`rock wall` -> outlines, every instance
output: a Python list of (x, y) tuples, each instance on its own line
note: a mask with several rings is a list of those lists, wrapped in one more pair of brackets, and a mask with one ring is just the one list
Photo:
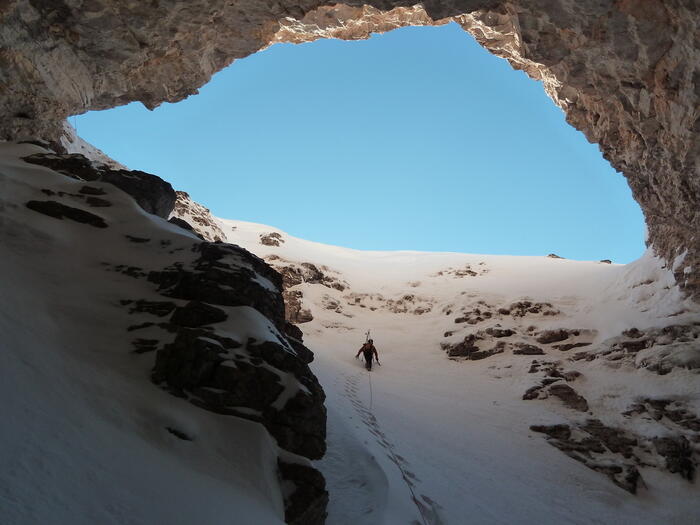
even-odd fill
[(318, 0), (261, 2), (257, 0), (169, 2), (117, 2), (113, 0), (7, 0), (0, 5), (0, 83), (0, 113), (3, 117), (2, 139), (38, 137), (57, 142), (67, 115), (115, 106), (137, 100), (152, 109), (164, 101), (175, 102), (195, 93), (213, 74), (233, 61), (278, 42), (300, 42), (323, 38), (361, 39), (370, 34), (408, 25), (436, 25), (455, 20), (487, 49), (541, 82), (551, 99), (565, 111), (569, 122), (601, 147), (604, 157), (624, 173), (646, 217), (651, 245), (673, 266), (680, 284), (693, 296), (700, 297), (700, 178), (698, 174), (699, 138), (700, 55), (699, 44), (700, 6), (696, 0), (621, 0), (602, 2), (576, 2), (572, 0), (476, 0), (426, 1), (419, 8), (406, 1), (377, 0), (333, 5)]
[[(71, 311), (71, 278), (75, 277), (83, 307), (97, 312), (94, 318), (68, 315), (82, 333), (93, 335), (100, 365), (110, 368), (109, 352), (131, 353), (127, 367), (146, 383), (148, 375), (139, 373), (139, 366), (148, 367), (153, 384), (211, 413), (245, 419), (262, 424), (282, 451), (278, 456), (278, 478), (284, 488), (285, 518), (289, 524), (312, 525), (323, 523), (328, 499), (323, 476), (311, 466), (308, 459), (320, 459), (326, 451), (326, 415), (324, 391), (309, 367), (314, 354), (304, 346), (302, 331), (285, 321), (282, 276), (259, 258), (237, 245), (199, 240), (195, 235), (183, 234), (165, 222), (176, 204), (176, 192), (161, 178), (141, 171), (116, 170), (77, 154), (57, 154), (32, 146), (6, 145), (0, 182), (12, 190), (3, 193), (4, 201), (20, 199), (11, 206), (0, 206), (0, 238), (10, 260), (31, 261), (36, 252), (44, 254), (66, 238), (74, 249), (69, 251), (71, 273), (58, 273), (52, 278), (65, 289), (66, 302), (57, 309)], [(32, 154), (10, 159), (9, 165), (40, 166), (42, 178), (32, 171), (22, 172), (24, 191), (18, 192), (7, 172), (8, 149), (36, 151)], [(183, 427), (167, 426), (167, 431), (180, 440), (195, 441), (194, 435)], [(25, 294), (42, 296), (45, 288), (22, 287)], [(24, 211), (20, 221), (10, 213), (15, 209)], [(44, 257), (49, 267), (55, 263), (53, 255)], [(39, 284), (46, 278), (43, 271), (35, 276)], [(235, 441), (241, 437), (232, 432), (225, 437)], [(16, 269), (9, 265), (7, 273), (14, 275)], [(42, 346), (37, 334), (35, 344)], [(107, 304), (111, 315), (104, 314)]]

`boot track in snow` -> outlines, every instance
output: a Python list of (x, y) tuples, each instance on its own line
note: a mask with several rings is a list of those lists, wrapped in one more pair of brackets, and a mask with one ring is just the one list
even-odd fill
[(420, 481), (410, 469), (410, 465), (406, 459), (397, 453), (395, 446), (382, 430), (376, 417), (372, 412), (371, 371), (367, 373), (370, 389), (370, 404), (368, 409), (358, 396), (358, 384), (361, 374), (357, 374), (347, 377), (345, 385), (345, 391), (351, 403), (370, 433), (374, 436), (378, 444), (384, 449), (389, 460), (397, 466), (402, 478), (410, 492), (412, 500), (421, 515), (423, 525), (444, 525), (439, 516), (440, 505), (427, 495), (421, 494), (416, 494), (415, 490)]

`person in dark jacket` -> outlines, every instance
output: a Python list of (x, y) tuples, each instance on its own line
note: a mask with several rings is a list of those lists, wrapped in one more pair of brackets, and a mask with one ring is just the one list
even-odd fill
[(372, 368), (372, 362), (373, 358), (378, 362), (376, 363), (380, 365), (377, 351), (374, 345), (372, 339), (368, 339), (366, 343), (359, 349), (356, 355), (356, 358), (358, 358), (362, 352), (364, 358), (366, 362), (365, 367), (369, 372)]

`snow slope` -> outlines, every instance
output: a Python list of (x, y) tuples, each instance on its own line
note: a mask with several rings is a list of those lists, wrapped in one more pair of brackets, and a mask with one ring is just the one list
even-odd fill
[[(328, 394), (328, 454), (316, 464), (326, 476), (330, 491), (329, 524), (468, 523), (691, 523), (700, 512), (698, 488), (679, 475), (697, 460), (699, 393), (698, 307), (682, 298), (668, 269), (650, 253), (629, 266), (546, 258), (410, 252), (362, 252), (300, 240), (268, 226), (211, 218), (205, 208), (197, 207), (197, 226), (257, 253), (284, 274), (288, 292), (313, 319), (300, 325), (317, 360), (311, 365)], [(154, 353), (132, 351), (134, 322), (159, 320), (147, 313), (129, 313), (123, 300), (163, 298), (143, 280), (128, 274), (162, 269), (176, 261), (190, 262), (195, 235), (142, 211), (129, 196), (110, 185), (94, 182), (110, 205), (87, 209), (80, 182), (19, 159), (42, 150), (39, 146), (0, 144), (0, 264), (4, 276), (0, 306), (0, 391), (5, 397), (5, 423), (0, 430), (0, 519), (1, 523), (272, 524), (284, 521), (283, 491), (277, 476), (277, 459), (300, 460), (281, 450), (261, 424), (208, 412), (155, 386), (150, 379)], [(532, 425), (566, 424), (573, 439), (591, 439), (590, 418), (626, 433), (616, 439), (633, 452), (630, 460), (606, 437), (602, 452), (586, 450), (578, 461), (551, 445), (572, 445), (531, 430)], [(274, 340), (279, 336), (249, 307), (230, 307), (220, 330), (238, 340)], [(107, 229), (48, 216), (25, 207), (26, 202), (48, 197), (104, 218)], [(368, 374), (353, 357), (370, 329), (383, 364)], [(567, 383), (587, 402), (585, 411), (572, 408), (581, 399), (560, 399), (551, 388)], [(640, 470), (636, 496), (622, 488), (630, 467)], [(661, 439), (684, 439), (689, 448), (677, 450)], [(542, 355), (516, 353), (534, 342)], [(565, 330), (562, 340), (537, 341)], [(138, 333), (150, 338), (156, 326)], [(522, 396), (537, 388), (529, 401)]]
[[(299, 325), (316, 357), (312, 367), (326, 390), (329, 415), (328, 455), (318, 465), (328, 479), (330, 495), (329, 524), (432, 523), (692, 523), (700, 513), (700, 493), (697, 486), (664, 469), (664, 460), (649, 451), (637, 495), (628, 493), (602, 474), (560, 452), (529, 426), (545, 424), (583, 424), (591, 417), (639, 436), (640, 441), (671, 433), (676, 428), (666, 420), (621, 415), (632, 404), (646, 398), (674, 398), (696, 414), (700, 408), (700, 377), (695, 370), (676, 368), (664, 376), (635, 365), (632, 355), (609, 353), (625, 330), (698, 323), (698, 307), (682, 298), (669, 271), (650, 253), (628, 266), (540, 257), (514, 257), (442, 253), (358, 251), (301, 240), (269, 226), (217, 218), (229, 242), (244, 246), (293, 278), (290, 269), (310, 262), (327, 277), (325, 283), (310, 273), (288, 289), (299, 292), (314, 320)], [(444, 349), (480, 330), (486, 345), (495, 343), (482, 332), (488, 328), (513, 328), (512, 341), (531, 342), (537, 334), (549, 329), (581, 329), (581, 335), (569, 339), (586, 345), (566, 353), (544, 343), (544, 356), (515, 355), (510, 347), (483, 360), (448, 359)], [(588, 411), (574, 411), (552, 395), (524, 401), (522, 395), (540, 376), (530, 372), (534, 359), (582, 374), (571, 384), (588, 402)], [(383, 364), (368, 374), (353, 357), (370, 329)], [(498, 309), (523, 300), (548, 303), (551, 314), (501, 315)], [(700, 345), (692, 334), (678, 344), (695, 357), (700, 351)], [(595, 461), (625, 461), (608, 450)], [(579, 349), (591, 353), (591, 360), (571, 360)]]
[[(37, 213), (24, 206), (25, 201), (47, 198), (41, 190), (66, 193), (60, 198), (74, 206), (85, 207), (76, 196), (83, 183), (18, 159), (44, 150), (34, 145), (0, 144), (0, 266), (3, 277), (0, 304), (0, 394), (6, 401), (3, 408), (4, 421), (0, 431), (0, 522), (7, 524), (106, 524), (283, 523), (284, 509), (277, 473), (278, 448), (265, 429), (257, 423), (207, 412), (160, 389), (149, 380), (154, 353), (133, 353), (128, 328), (140, 315), (130, 315), (119, 301), (129, 298), (159, 299), (150, 286), (113, 269), (120, 264), (147, 268), (172, 263), (172, 252), (154, 250), (128, 240), (127, 235), (157, 238), (176, 251), (192, 247), (193, 235), (141, 210), (129, 196), (108, 183), (89, 183), (103, 190), (111, 206), (92, 209), (109, 223), (106, 229)], [(265, 328), (248, 325), (243, 336), (269, 337)], [(238, 331), (234, 315), (225, 328), (234, 335)]]

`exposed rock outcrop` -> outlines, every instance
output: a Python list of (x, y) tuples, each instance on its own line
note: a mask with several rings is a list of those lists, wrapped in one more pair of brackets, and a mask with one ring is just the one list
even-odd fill
[(585, 398), (576, 393), (574, 389), (568, 385), (559, 383), (550, 386), (548, 390), (550, 394), (558, 398), (568, 407), (578, 411), (584, 412), (588, 411), (589, 406)]
[(638, 368), (644, 368), (662, 375), (668, 374), (675, 368), (684, 368), (692, 370), (700, 369), (700, 323), (681, 325), (671, 325), (661, 328), (652, 328), (645, 331), (641, 331), (635, 328), (628, 330), (617, 336), (604, 341), (591, 350), (578, 352), (572, 356), (572, 360), (582, 360), (591, 361), (600, 359), (611, 362), (627, 363)]
[[(22, 292), (33, 293), (31, 278), (39, 279), (35, 297), (72, 305), (56, 319), (69, 326), (70, 341), (47, 347), (51, 359), (59, 358), (63, 346), (76, 364), (75, 377), (95, 384), (96, 391), (106, 392), (98, 374), (85, 374), (83, 351), (99, 351), (89, 370), (101, 371), (124, 388), (108, 396), (117, 413), (128, 413), (130, 406), (154, 431), (140, 436), (150, 451), (162, 446), (159, 428), (168, 438), (201, 444), (195, 421), (212, 421), (222, 440), (233, 439), (233, 450), (241, 440), (256, 455), (244, 465), (271, 473), (274, 459), (301, 464), (304, 468), (279, 468), (288, 516), (300, 523), (322, 523), (327, 497), (322, 477), (306, 459), (318, 459), (325, 453), (325, 394), (309, 367), (314, 355), (303, 343), (301, 333), (285, 322), (281, 275), (259, 258), (235, 245), (205, 242), (179, 232), (157, 217), (147, 216), (117, 186), (104, 183), (110, 171), (127, 178), (132, 173), (108, 168), (79, 155), (42, 155), (26, 157), (42, 167), (23, 163), (15, 151), (31, 152), (39, 148), (4, 145), (2, 181), (11, 190), (2, 196), (5, 204), (14, 195), (25, 195), (26, 205), (2, 206), (3, 236), (15, 272), (25, 259), (36, 265), (27, 270)], [(209, 463), (190, 460), (189, 452), (221, 462), (232, 456), (219, 449), (190, 449), (181, 468), (197, 468)], [(157, 207), (167, 185), (156, 182), (143, 192), (141, 202)], [(98, 436), (107, 435), (103, 427), (91, 436), (97, 457), (102, 452)], [(36, 316), (40, 326), (56, 324), (54, 317)], [(81, 246), (81, 232), (89, 231), (90, 246)], [(167, 401), (157, 387), (183, 399)], [(254, 425), (233, 420), (234, 416), (259, 423)], [(90, 477), (92, 466), (76, 475)], [(30, 456), (43, 457), (41, 446)], [(18, 165), (18, 175), (4, 167)], [(29, 306), (24, 319), (37, 313)], [(139, 435), (140, 422), (131, 427)], [(185, 401), (202, 408), (187, 407)], [(38, 392), (29, 384), (26, 391)], [(162, 419), (164, 406), (169, 415)], [(228, 488), (229, 478), (221, 481)]]
[(543, 355), (544, 351), (539, 347), (534, 345), (523, 343), (519, 343), (514, 350), (513, 353), (517, 355)]
[[(175, 303), (139, 301), (129, 304), (132, 312), (153, 312), (159, 316), (170, 315), (169, 321), (161, 325), (164, 331), (176, 334), (173, 340), (158, 349), (152, 380), (179, 396), (186, 397), (199, 406), (219, 413), (235, 415), (261, 422), (286, 450), (318, 460), (325, 452), (325, 394), (308, 366), (314, 355), (301, 343), (301, 334), (296, 334), (295, 341), (288, 341), (285, 336), (288, 328), (284, 313), (281, 276), (260, 259), (240, 247), (228, 244), (202, 242), (191, 246), (196, 258), (188, 263), (178, 262), (165, 269), (149, 272), (147, 279), (157, 285), (159, 293), (167, 297), (188, 301), (180, 306)], [(230, 316), (227, 307), (251, 306), (268, 320), (276, 341), (238, 340), (217, 332), (214, 325), (225, 321)]]
[(537, 343), (547, 344), (562, 341), (569, 337), (569, 330), (559, 329), (557, 330), (548, 330), (541, 332), (536, 338)]
[[(282, 275), (284, 288), (288, 289), (303, 283), (312, 284), (318, 284), (341, 291), (345, 289), (348, 284), (340, 280), (336, 273), (327, 267), (323, 266), (319, 267), (309, 262), (304, 262), (298, 263), (286, 260), (278, 256), (266, 256), (266, 261)], [(271, 237), (278, 244), (269, 244), (267, 245), (278, 246), (280, 242), (284, 242), (280, 235), (280, 238)]]
[(260, 235), (260, 243), (266, 246), (272, 246), (277, 247), (285, 242), (281, 235), (276, 232), (271, 232), (271, 233)]
[(51, 200), (41, 201), (32, 200), (26, 203), (26, 207), (32, 210), (57, 219), (62, 219), (64, 218), (99, 228), (105, 228), (108, 226), (103, 218), (92, 213)]
[(635, 495), (638, 487), (643, 481), (637, 467), (641, 462), (634, 454), (635, 448), (638, 444), (638, 439), (623, 430), (606, 426), (597, 420), (588, 420), (585, 424), (572, 427), (566, 424), (548, 425), (534, 425), (530, 427), (533, 431), (546, 434), (551, 444), (572, 458), (583, 463), (590, 468), (606, 475), (617, 485)]
[(348, 306), (357, 306), (361, 308), (367, 308), (372, 311), (380, 309), (397, 314), (401, 314), (422, 315), (431, 311), (434, 305), (434, 301), (430, 298), (414, 294), (402, 294), (394, 298), (389, 298), (380, 293), (360, 293), (352, 292), (342, 297), (347, 301)]
[(285, 290), (283, 294), (285, 305), (285, 317), (290, 323), (299, 324), (305, 323), (313, 320), (313, 316), (308, 308), (304, 307), (302, 302), (303, 294), (300, 290)]
[(112, 169), (106, 166), (92, 161), (80, 154), (35, 154), (25, 157), (24, 161), (33, 164), (41, 165), (75, 179), (92, 182), (98, 181), (112, 184), (133, 197), (137, 204), (147, 212), (164, 218), (168, 217), (175, 203), (176, 195), (170, 184), (159, 177), (142, 171), (121, 169)]
[(321, 525), (325, 522), (327, 505), (329, 500), (328, 493), (325, 488), (325, 481), (323, 477), (317, 470), (301, 464), (287, 463), (280, 461), (278, 465), (280, 477), (293, 486), (285, 494), (285, 521), (290, 525)]
[[(308, 262), (296, 263), (274, 255), (266, 257), (266, 261), (282, 275), (283, 289), (283, 294), (285, 305), (285, 316), (287, 321), (296, 324), (309, 322), (314, 319), (311, 311), (303, 305), (303, 290), (293, 288), (301, 284), (317, 284), (340, 291), (345, 290), (347, 284), (335, 276), (335, 272), (324, 266), (320, 267)], [(270, 246), (278, 246), (285, 241), (281, 235), (274, 232), (261, 236), (261, 243)]]
[(211, 214), (209, 209), (194, 201), (190, 197), (188, 193), (181, 191), (176, 191), (176, 200), (169, 219), (176, 224), (175, 220), (180, 220), (186, 222), (195, 233), (199, 235), (202, 239), (212, 242), (220, 242), (225, 240), (225, 235), (217, 222)]
[(650, 437), (621, 428), (611, 427), (596, 419), (587, 419), (585, 423), (548, 425), (534, 425), (530, 427), (533, 431), (545, 434), (551, 444), (566, 454), (589, 467), (606, 475), (617, 485), (634, 494), (644, 482), (637, 467), (653, 467), (679, 475), (689, 481), (693, 481), (698, 462), (698, 454), (684, 435), (676, 434), (660, 437)]
[(202, 240), (205, 240), (203, 236), (197, 232), (191, 224), (184, 220), (177, 217), (170, 217), (167, 221), (187, 231), (191, 232)]
[(282, 331), (284, 327), (284, 306), (281, 294), (281, 276), (271, 268), (262, 260), (239, 247), (234, 245), (203, 242), (193, 246), (193, 251), (199, 255), (188, 269), (179, 263), (162, 270), (150, 272), (148, 279), (157, 284), (160, 293), (168, 297), (228, 306), (251, 306), (268, 318)]

